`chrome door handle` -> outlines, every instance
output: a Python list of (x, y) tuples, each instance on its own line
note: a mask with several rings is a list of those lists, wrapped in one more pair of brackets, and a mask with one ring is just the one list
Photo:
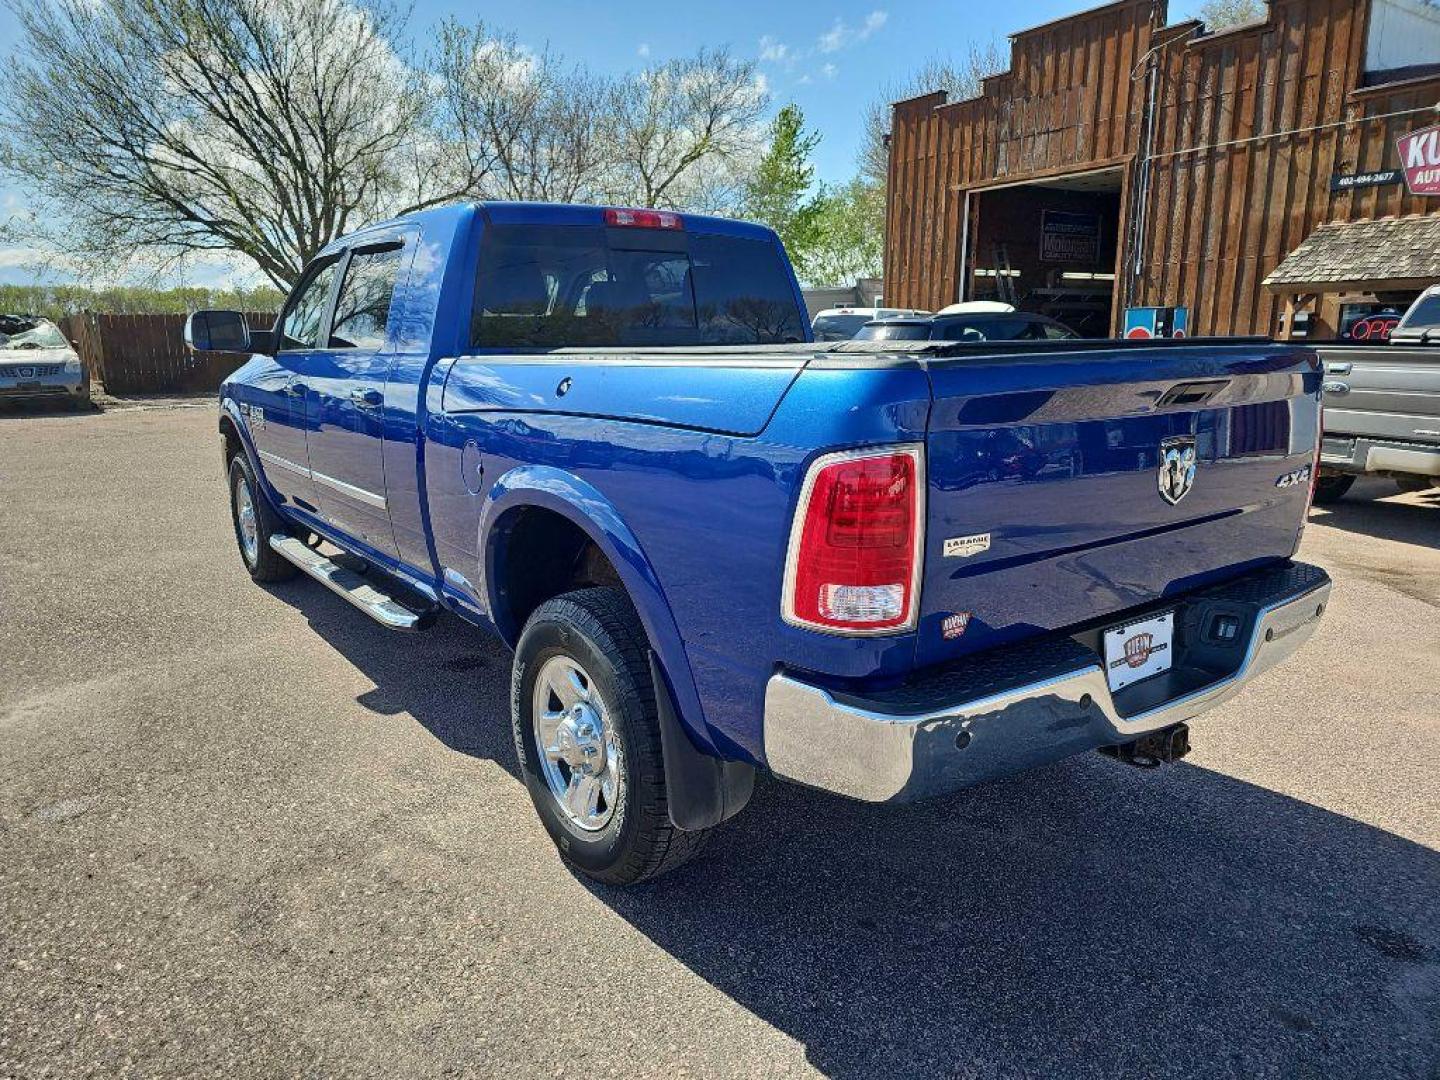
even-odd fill
[(1342, 395), (1350, 392), (1350, 387), (1348, 383), (1337, 380), (1327, 380), (1322, 385), (1322, 389), (1324, 393), (1329, 394)]
[(365, 408), (371, 408), (378, 407), (383, 404), (383, 393), (376, 388), (352, 388), (349, 392), (350, 399), (359, 406)]

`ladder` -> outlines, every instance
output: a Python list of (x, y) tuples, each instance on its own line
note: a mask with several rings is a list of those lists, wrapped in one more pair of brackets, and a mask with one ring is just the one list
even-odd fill
[(995, 243), (993, 247), (993, 258), (995, 267), (997, 296), (1001, 301), (1015, 305), (1017, 297), (1017, 290), (1011, 272), (1011, 267), (1006, 246), (1002, 243)]

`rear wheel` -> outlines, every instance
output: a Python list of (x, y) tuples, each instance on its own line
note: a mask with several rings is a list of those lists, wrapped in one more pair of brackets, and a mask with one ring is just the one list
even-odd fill
[(1355, 481), (1355, 476), (1348, 474), (1321, 475), (1316, 481), (1313, 501), (1318, 504), (1330, 504), (1338, 501), (1346, 494)]
[(270, 536), (287, 534), (283, 524), (260, 491), (256, 479), (244, 454), (238, 453), (231, 458), (228, 474), (233, 527), (243, 563), (253, 579), (258, 582), (276, 582), (292, 578), (298, 569), (270, 548)]
[(512, 680), (512, 729), (523, 776), (538, 815), (564, 859), (583, 875), (610, 884), (631, 884), (664, 874), (687, 861), (701, 846), (705, 833), (678, 831), (670, 821), (660, 734), (644, 630), (623, 588), (605, 587), (567, 593), (543, 603), (528, 620), (517, 647)]

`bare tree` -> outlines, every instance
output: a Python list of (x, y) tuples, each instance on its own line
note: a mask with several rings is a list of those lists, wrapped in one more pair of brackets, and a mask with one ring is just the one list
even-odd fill
[(1259, 20), (1265, 13), (1265, 0), (1204, 0), (1198, 9), (1195, 17), (1200, 19), (1209, 31), (1219, 30)]
[(907, 78), (886, 84), (864, 109), (862, 138), (858, 162), (861, 178), (884, 188), (888, 169), (888, 149), (886, 143), (891, 123), (891, 107), (895, 102), (934, 91), (948, 91), (951, 100), (962, 100), (980, 93), (982, 80), (1005, 69), (1008, 60), (997, 44), (992, 41), (983, 45), (972, 43), (962, 57), (936, 56), (926, 61)]
[(599, 201), (718, 211), (739, 202), (746, 164), (764, 140), (759, 120), (767, 102), (753, 65), (710, 50), (615, 80), (598, 76), (476, 24), (442, 23), (432, 55), (419, 65), (405, 54), (406, 13), (379, 0), (2, 0), (15, 10), (27, 42), (0, 75), (0, 170), (25, 187), (34, 211), (3, 226), (7, 240), (64, 254), (70, 267), (112, 279), (140, 269), (167, 269), (205, 252), (244, 255), (281, 288), (292, 284), (310, 258), (331, 239), (375, 219), (462, 198)]
[(235, 252), (249, 257), (273, 283), (288, 287), (317, 250), (335, 236), (379, 216), (445, 201), (477, 187), (489, 162), (468, 159), (460, 146), (431, 136), (432, 94), (398, 51), (406, 16), (378, 0), (359, 6), (337, 0), (9, 0), (27, 40), (0, 78), (0, 168), (17, 178), (36, 202), (31, 239), (66, 251), (84, 269), (114, 274), (143, 260), (168, 266), (201, 252)]
[(492, 35), (482, 23), (468, 28), (451, 19), (441, 26), (437, 75), (445, 91), (442, 99), (447, 131), (457, 140), (481, 181), (471, 194), (493, 198), (570, 202), (594, 198), (613, 151), (603, 138), (604, 108), (598, 108), (612, 93), (607, 82), (578, 68), (568, 68), (550, 52), (533, 53), (508, 34)]
[(761, 119), (769, 101), (753, 62), (735, 59), (725, 50), (703, 50), (691, 58), (671, 61), (617, 82), (610, 98), (607, 138), (612, 141), (614, 154), (607, 187), (616, 199), (646, 206), (676, 208), (689, 205), (688, 194), (705, 189), (712, 198), (723, 188), (739, 189), (722, 178), (743, 160), (758, 159), (766, 136)]

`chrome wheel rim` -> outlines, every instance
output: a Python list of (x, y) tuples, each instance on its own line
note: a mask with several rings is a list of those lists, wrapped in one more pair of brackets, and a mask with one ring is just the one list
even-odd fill
[(237, 532), (245, 559), (249, 564), (254, 565), (258, 557), (259, 545), (259, 528), (253, 500), (245, 476), (237, 475), (234, 486), (234, 497)]
[(602, 830), (613, 818), (620, 795), (623, 757), (613, 724), (588, 672), (572, 658), (562, 655), (547, 659), (536, 677), (532, 703), (532, 720), (541, 769), (552, 797), (567, 821), (587, 833)]

